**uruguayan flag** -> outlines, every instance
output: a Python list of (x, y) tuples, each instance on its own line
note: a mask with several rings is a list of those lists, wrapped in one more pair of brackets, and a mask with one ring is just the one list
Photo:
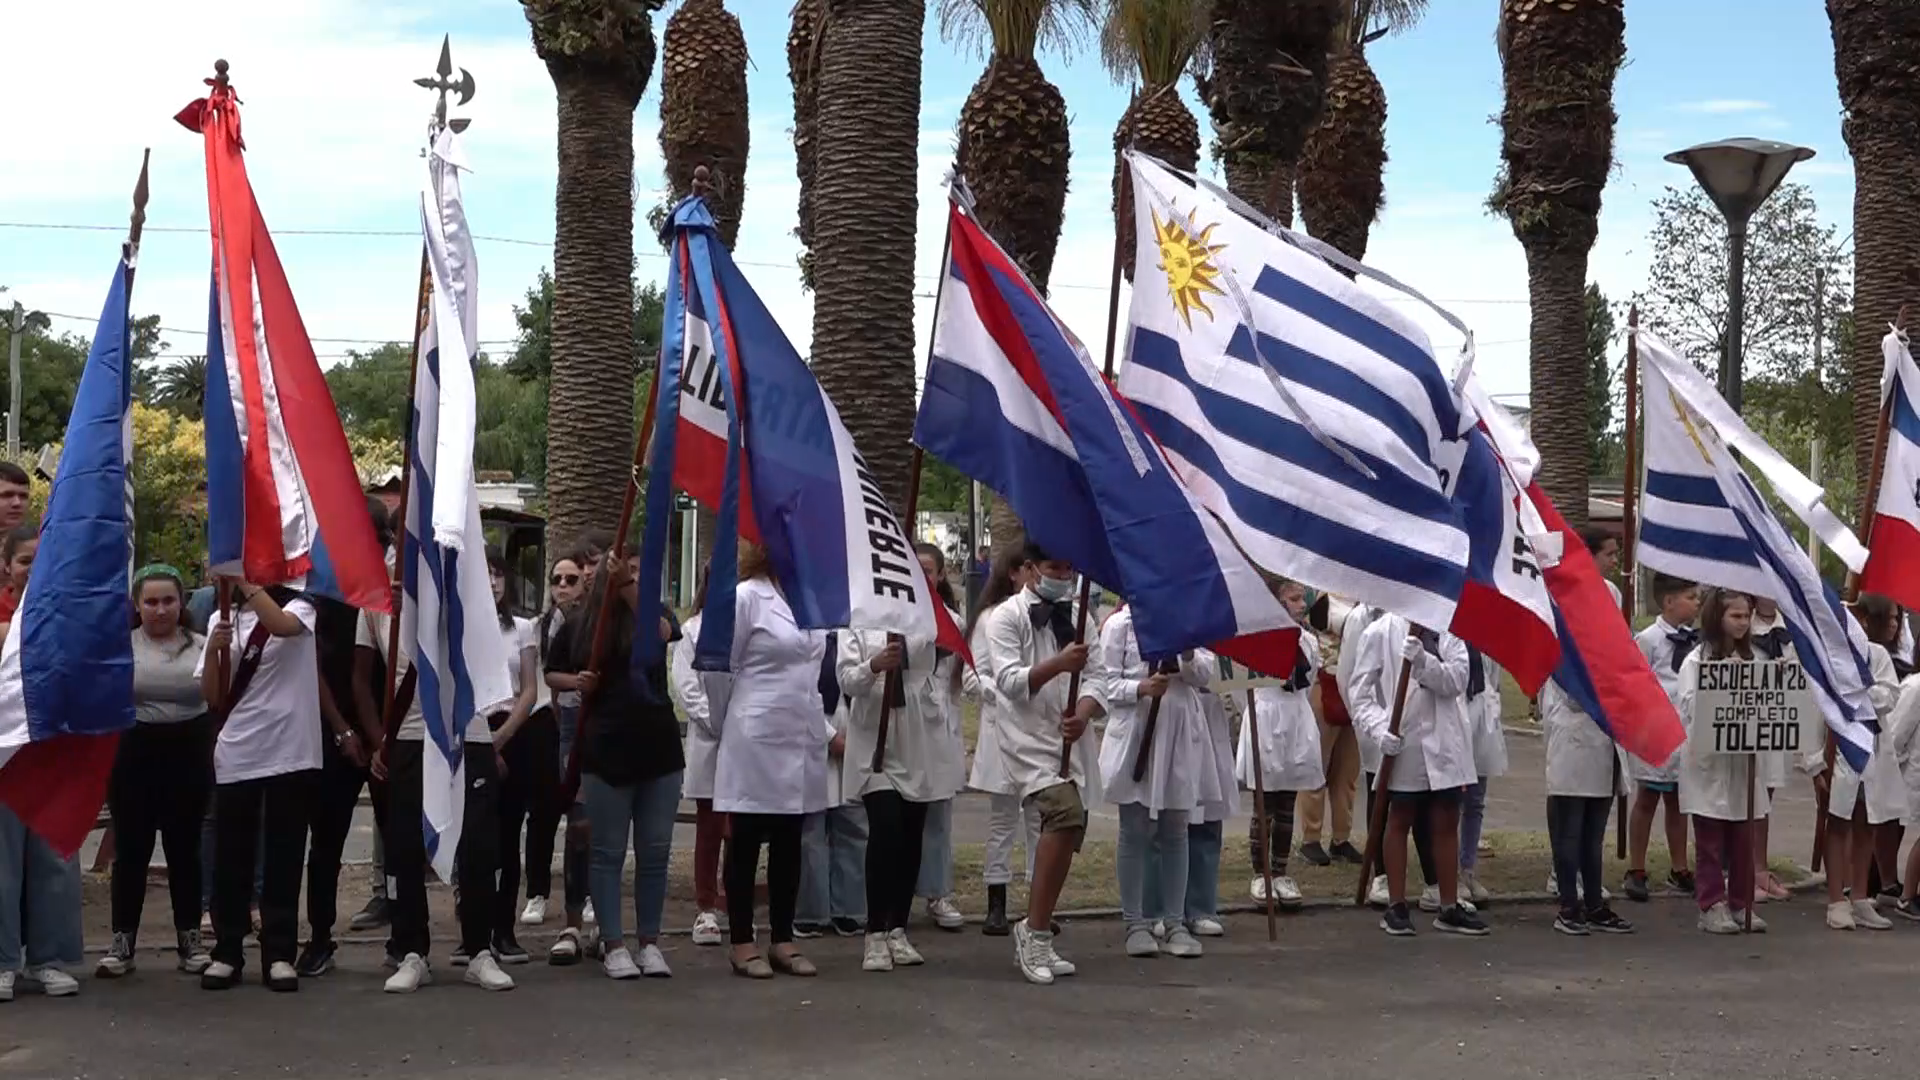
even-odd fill
[(472, 466), (477, 407), (473, 363), (477, 313), (477, 266), (464, 212), (458, 174), (465, 162), (454, 132), (443, 128), (434, 139), (423, 197), (423, 223), (432, 282), (428, 321), (421, 332), (414, 396), (410, 497), (406, 524), (402, 641), (417, 672), (416, 697), (426, 725), (422, 798), (426, 848), (437, 874), (450, 882), (462, 826), (465, 787), (464, 734), (474, 717), (511, 699), (507, 647), (495, 612)]
[(1450, 625), (1468, 573), (1469, 537), (1450, 498), (1444, 445), (1461, 431), (1460, 408), (1422, 328), (1360, 288), (1321, 258), (1252, 223), (1207, 186), (1190, 184), (1150, 158), (1130, 153), (1138, 240), (1130, 352), (1120, 383), (1188, 486), (1259, 566), (1441, 629)]
[(1863, 771), (1874, 744), (1874, 712), (1869, 696), (1868, 644), (1862, 629), (1774, 513), (1731, 451), (1735, 448), (1767, 478), (1775, 493), (1808, 523), (1850, 568), (1864, 562), (1865, 549), (1821, 501), (1821, 491), (1746, 426), (1699, 371), (1658, 339), (1642, 331), (1638, 341), (1643, 373), (1647, 468), (1637, 553), (1643, 565), (1681, 578), (1774, 599), (1789, 630), (1825, 718), (1850, 766)]

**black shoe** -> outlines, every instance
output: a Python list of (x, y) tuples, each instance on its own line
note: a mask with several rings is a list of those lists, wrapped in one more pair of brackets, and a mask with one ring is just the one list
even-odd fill
[(1920, 901), (1902, 899), (1892, 908), (1895, 914), (1910, 921), (1920, 922)]
[(1879, 894), (1879, 898), (1885, 899), (1891, 902), (1897, 902), (1903, 895), (1903, 884), (1896, 881), (1886, 885)]
[(376, 894), (371, 896), (361, 911), (352, 916), (349, 922), (349, 930), (362, 931), (384, 927), (390, 925), (389, 900), (383, 895)]
[(1456, 904), (1445, 909), (1434, 919), (1434, 928), (1441, 932), (1469, 936), (1486, 936), (1490, 931), (1486, 923), (1474, 913), (1469, 913)]
[(845, 917), (834, 917), (831, 924), (834, 931), (839, 937), (855, 937), (862, 936), (866, 930), (866, 924), (861, 920)]
[(1589, 936), (1590, 928), (1584, 915), (1580, 911), (1562, 909), (1554, 920), (1553, 927), (1555, 931), (1568, 936)]
[(1007, 915), (1007, 885), (988, 885), (988, 911), (982, 927), (982, 933), (987, 936), (1005, 937), (1011, 932)]
[(309, 942), (302, 950), (295, 963), (295, 969), (299, 978), (317, 978), (334, 970), (336, 947), (332, 941), (327, 939), (316, 939)]
[(1632, 923), (1612, 912), (1610, 908), (1604, 906), (1598, 910), (1587, 912), (1585, 918), (1587, 924), (1593, 932), (1609, 934), (1632, 934), (1635, 928)]
[(1310, 841), (1302, 845), (1299, 853), (1302, 858), (1313, 865), (1323, 867), (1330, 865), (1333, 860), (1321, 843), (1317, 841)]
[(1390, 906), (1383, 915), (1379, 925), (1389, 936), (1406, 937), (1415, 936), (1416, 932), (1411, 921), (1409, 910), (1406, 904), (1402, 902)]
[(1349, 841), (1344, 840), (1335, 844), (1331, 851), (1331, 856), (1336, 860), (1353, 865), (1360, 865), (1363, 861), (1363, 854)]
[(1628, 899), (1634, 902), (1644, 903), (1650, 901), (1650, 890), (1646, 873), (1642, 871), (1629, 871), (1624, 882), (1624, 892)]
[(797, 940), (808, 940), (817, 939), (824, 936), (827, 928), (825, 924), (795, 921), (792, 926), (792, 937)]
[(1694, 895), (1696, 890), (1696, 882), (1695, 875), (1690, 870), (1671, 870), (1667, 879), (1668, 886), (1687, 895)]
[(494, 937), (492, 950), (498, 963), (505, 965), (522, 965), (530, 962), (530, 957), (525, 948), (520, 945), (511, 930)]

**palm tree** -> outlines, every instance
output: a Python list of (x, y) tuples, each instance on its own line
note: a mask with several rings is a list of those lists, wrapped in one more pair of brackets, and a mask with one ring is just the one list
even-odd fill
[[(1839, 93), (1845, 113), (1842, 132), (1854, 162), (1855, 287), (1853, 316), (1859, 327), (1881, 327), (1893, 322), (1903, 306), (1920, 299), (1920, 193), (1913, 181), (1920, 173), (1920, 112), (1920, 73), (1906, 44), (1920, 34), (1920, 9), (1910, 3), (1887, 3), (1883, 0), (1827, 0)], [(1863, 517), (1880, 401), (1879, 387), (1882, 365), (1879, 336), (1869, 332), (1852, 336), (1854, 447)]]
[(790, 82), (793, 88), (794, 125), (792, 131), (796, 157), (796, 170), (799, 183), (798, 222), (793, 234), (800, 241), (799, 268), (803, 288), (811, 289), (813, 285), (813, 222), (812, 203), (818, 106), (815, 87), (821, 26), (825, 13), (825, 0), (798, 0), (792, 11), (787, 50)]
[(1284, 225), (1292, 226), (1294, 177), (1308, 134), (1319, 120), (1327, 82), (1328, 57), (1343, 0), (1213, 0), (1211, 22), (1197, 84), (1212, 116), (1216, 133), (1215, 153), (1222, 160), (1229, 190)]
[(629, 391), (636, 377), (633, 350), (633, 113), (649, 81), (656, 53), (651, 17), (665, 0), (521, 0), (537, 55), (546, 63), (557, 94), (557, 180), (547, 474), (550, 534), (564, 544), (590, 530), (613, 527), (629, 480), (634, 433)]
[[(1110, 0), (1101, 35), (1102, 59), (1117, 81), (1138, 81), (1133, 97), (1116, 130), (1114, 141), (1117, 154), (1130, 146), (1189, 172), (1197, 167), (1200, 149), (1199, 124), (1178, 93), (1178, 82), (1189, 67), (1207, 31), (1209, 0)], [(1117, 157), (1114, 181), (1114, 207), (1124, 273), (1131, 282), (1134, 269), (1134, 224), (1132, 210), (1122, 213), (1123, 194), (1130, 185), (1130, 174)]]
[(750, 140), (747, 79), (748, 54), (739, 19), (725, 8), (723, 0), (683, 0), (679, 9), (668, 19), (664, 33), (661, 64), (661, 143), (670, 191), (675, 202), (691, 191), (696, 166), (708, 165), (713, 187), (707, 201), (725, 245), (733, 249), (739, 229)]
[(903, 512), (908, 486), (910, 441), (915, 407), (914, 253), (917, 221), (922, 35), (926, 20), (926, 0), (831, 0), (818, 27), (811, 210), (814, 301), (812, 360), (820, 382), (834, 402), (894, 509)]
[(1531, 429), (1542, 453), (1541, 485), (1573, 527), (1585, 525), (1588, 493), (1588, 369), (1585, 293), (1589, 252), (1596, 236), (1603, 189), (1613, 163), (1613, 81), (1625, 55), (1623, 0), (1503, 0), (1497, 39), (1504, 71), (1505, 105), (1501, 116), (1503, 168), (1489, 205), (1507, 218), (1526, 255), (1529, 269)]
[(1383, 172), (1387, 157), (1385, 141), (1387, 106), (1384, 91), (1366, 57), (1365, 46), (1379, 38), (1408, 28), (1424, 14), (1428, 0), (1345, 0), (1329, 67), (1326, 100), (1321, 120), (1309, 134), (1296, 183), (1301, 213), (1307, 231), (1358, 261), (1364, 258), (1371, 227), (1384, 204)]
[(150, 392), (151, 403), (190, 420), (198, 420), (203, 418), (207, 370), (207, 358), (204, 354), (182, 357), (158, 369), (154, 374)]
[(1046, 79), (1035, 57), (1041, 43), (1070, 48), (1095, 19), (1097, 0), (940, 0), (938, 8), (943, 35), (986, 41), (990, 46), (989, 64), (964, 103), (959, 120), (957, 164), (977, 200), (976, 213), (982, 225), (1044, 292), (1047, 288), (1063, 220), (1071, 151), (1066, 103), (1060, 91)]

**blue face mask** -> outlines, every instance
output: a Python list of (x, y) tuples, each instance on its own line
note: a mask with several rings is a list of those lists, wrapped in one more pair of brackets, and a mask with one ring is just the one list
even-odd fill
[(1056, 579), (1042, 574), (1037, 576), (1033, 587), (1036, 594), (1046, 601), (1056, 603), (1070, 599), (1075, 585), (1073, 579)]

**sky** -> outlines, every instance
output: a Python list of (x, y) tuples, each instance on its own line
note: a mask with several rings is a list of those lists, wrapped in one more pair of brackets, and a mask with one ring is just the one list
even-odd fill
[[(0, 297), (52, 314), (54, 330), (90, 334), (112, 270), (143, 148), (153, 148), (152, 196), (133, 306), (136, 314), (160, 314), (172, 355), (204, 352), (209, 250), (201, 138), (172, 122), (224, 57), (241, 100), (251, 180), (323, 365), (409, 333), (417, 275), (421, 149), (434, 98), (412, 80), (432, 73), (443, 33), (477, 84), (466, 141), (473, 172), (464, 179), (469, 220), (481, 243), (480, 336), (487, 351), (504, 354), (514, 337), (513, 307), (552, 258), (555, 95), (516, 0), (287, 0), (234, 7), (209, 20), (205, 5), (177, 0), (89, 0), (85, 3), (14, 5), (0, 87), (11, 117), (0, 166)], [(1820, 6), (1797, 0), (1635, 0), (1628, 4), (1628, 59), (1616, 83), (1616, 166), (1608, 186), (1590, 276), (1615, 301), (1644, 286), (1651, 199), (1667, 186), (1693, 183), (1664, 153), (1712, 139), (1744, 135), (1797, 142), (1818, 152), (1791, 177), (1811, 185), (1823, 219), (1851, 233), (1852, 167), (1842, 140), (1829, 25)], [(1484, 209), (1499, 161), (1500, 69), (1493, 42), (1497, 0), (1435, 0), (1422, 24), (1369, 50), (1389, 100), (1387, 206), (1373, 233), (1367, 261), (1440, 302), (1474, 329), (1481, 377), (1496, 394), (1525, 396), (1528, 316), (1525, 259), (1507, 224)], [(803, 355), (810, 339), (811, 297), (799, 287), (793, 230), (797, 197), (785, 48), (790, 0), (728, 0), (747, 32), (752, 142), (738, 261)], [(1074, 157), (1052, 301), (1084, 341), (1104, 339), (1111, 248), (1111, 137), (1127, 97), (1088, 46), (1041, 60), (1070, 105)], [(917, 321), (923, 353), (939, 270), (945, 189), (959, 107), (986, 62), (976, 47), (943, 41), (931, 17), (925, 39), (920, 175)], [(637, 206), (642, 214), (662, 197), (657, 79), (635, 112)], [(665, 261), (640, 222), (641, 280), (665, 280)], [(1438, 318), (1419, 313), (1444, 358), (1460, 343)]]

